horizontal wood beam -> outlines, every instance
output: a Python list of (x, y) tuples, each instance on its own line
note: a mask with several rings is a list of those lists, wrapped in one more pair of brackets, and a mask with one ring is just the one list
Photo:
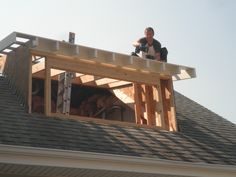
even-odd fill
[(109, 76), (109, 77), (114, 79), (127, 81), (134, 82), (138, 82), (142, 83), (151, 84), (151, 85), (156, 84), (156, 83), (160, 76), (157, 74), (155, 74), (147, 72), (137, 72), (132, 70), (126, 69), (120, 68), (122, 67), (114, 66), (112, 67), (104, 65), (100, 63), (94, 63), (92, 62), (89, 64), (78, 59), (74, 59), (74, 57), (63, 56), (54, 54), (48, 53), (48, 55), (44, 55), (49, 62), (51, 67), (51, 68), (81, 73), (105, 77)]
[[(98, 77), (100, 79), (94, 80), (94, 78), (95, 76), (80, 74), (82, 73), (76, 73), (76, 76), (72, 81), (73, 84), (89, 86), (105, 88), (114, 88), (126, 86), (130, 84), (132, 83), (130, 82), (117, 80), (108, 78), (104, 78)], [(61, 70), (55, 69), (51, 69), (51, 79), (55, 81), (59, 80), (58, 79), (57, 77), (60, 73), (64, 72), (66, 72)], [(37, 72), (36, 71), (33, 75), (33, 78), (45, 79), (45, 70), (41, 70)]]
[(109, 83), (108, 86), (110, 88), (115, 88), (124, 86), (132, 84), (131, 82), (125, 81), (116, 81), (118, 82)]
[(45, 62), (43, 61), (38, 63), (32, 64), (32, 74), (34, 74), (40, 72), (40, 71), (45, 70)]
[(89, 63), (93, 62), (100, 63), (104, 65), (109, 65), (115, 67), (120, 67), (124, 69), (128, 69), (134, 71), (139, 72), (159, 74), (162, 79), (172, 76), (172, 80), (179, 80), (192, 78), (196, 77), (196, 73), (195, 69), (190, 67), (161, 62), (149, 60), (137, 57), (98, 49), (79, 45), (72, 44), (67, 42), (54, 40), (36, 36), (15, 32), (13, 32), (8, 36), (0, 42), (0, 52), (4, 52), (4, 49), (8, 48), (15, 44), (26, 45), (28, 49), (32, 50), (40, 55), (44, 55), (47, 53), (54, 54), (58, 56), (68, 56)]
[(108, 78), (101, 78), (96, 80), (95, 81), (96, 85), (98, 85), (98, 86), (112, 83), (116, 82), (119, 80)]
[(4, 69), (6, 59), (6, 55), (2, 55), (1, 57), (0, 55), (0, 73), (2, 73)]
[[(45, 76), (45, 62), (43, 61), (44, 62), (40, 62), (32, 65), (32, 73), (34, 77), (40, 78), (44, 78)], [(58, 75), (66, 71), (54, 69), (51, 69), (51, 77), (57, 76)]]
[(4, 52), (2, 51), (4, 50), (8, 47), (15, 43), (16, 41), (16, 33), (12, 33), (6, 37), (2, 40), (0, 42), (0, 52)]
[[(32, 65), (32, 72), (33, 76), (40, 78), (44, 78), (45, 66), (45, 62), (43, 61)], [(53, 77), (65, 72), (64, 70), (53, 69), (52, 67), (51, 72), (51, 77)], [(76, 73), (75, 77), (81, 77), (83, 74), (80, 73)]]
[(196, 73), (195, 69), (188, 68), (184, 68), (180, 67), (180, 74), (176, 74), (172, 76), (172, 78), (174, 81), (179, 80), (189, 79), (195, 77), (196, 77)]
[[(112, 86), (112, 82), (114, 84), (118, 82), (120, 83), (119, 86), (121, 86), (122, 82), (121, 84), (120, 80), (108, 78), (105, 78), (92, 75), (83, 75), (79, 77), (76, 77), (74, 80), (79, 83), (84, 84), (89, 84), (89, 85), (91, 84), (97, 86), (108, 85), (108, 87), (110, 83)], [(127, 85), (127, 84), (131, 82), (123, 82), (123, 84)]]
[(80, 84), (88, 86), (100, 87), (105, 88), (113, 88), (122, 87), (131, 84), (131, 82), (117, 80), (115, 79), (106, 78), (98, 77), (90, 75), (85, 75), (83, 76), (74, 78), (72, 82), (74, 84)]
[[(99, 63), (107, 66), (114, 67), (118, 67), (135, 71), (141, 73), (151, 73), (158, 74), (164, 78), (174, 76), (173, 80), (181, 80), (178, 78), (184, 79), (184, 75), (182, 76), (181, 69), (187, 69), (195, 72), (195, 69), (188, 67), (162, 62), (150, 60), (145, 59), (133, 56), (111, 52), (99, 51), (101, 50), (82, 46), (74, 46), (70, 48), (60, 48), (60, 43), (59, 45), (59, 49), (57, 48), (58, 46), (55, 42), (49, 44), (51, 45), (55, 45), (51, 49), (47, 49), (37, 47), (32, 49), (32, 53), (35, 53), (39, 55), (52, 55), (70, 57), (84, 62), (89, 64), (94, 63)], [(194, 72), (189, 72), (189, 78), (197, 76), (195, 75), (190, 75)], [(177, 75), (181, 75), (182, 77), (174, 77)], [(65, 52), (61, 51), (63, 49), (67, 50)], [(66, 52), (70, 55), (65, 55)], [(48, 44), (44, 46), (50, 45)]]

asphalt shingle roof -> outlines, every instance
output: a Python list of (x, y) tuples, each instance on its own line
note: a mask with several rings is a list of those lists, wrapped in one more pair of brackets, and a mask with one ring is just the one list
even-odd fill
[(93, 152), (115, 154), (155, 158), (191, 162), (202, 162), (216, 164), (236, 165), (236, 125), (230, 122), (177, 92), (175, 92), (177, 111), (177, 120), (180, 131), (175, 133), (162, 130), (155, 128), (140, 127), (133, 125), (114, 125), (81, 120), (68, 120), (56, 118), (48, 118), (43, 115), (33, 114), (28, 114), (19, 103), (16, 96), (9, 87), (5, 78), (0, 77), (0, 144), (24, 146), (48, 148)]

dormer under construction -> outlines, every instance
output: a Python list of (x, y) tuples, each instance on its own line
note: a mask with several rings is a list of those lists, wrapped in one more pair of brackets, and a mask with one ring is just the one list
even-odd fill
[(7, 78), (10, 85), (17, 95), (19, 99), (29, 113), (42, 113), (49, 117), (56, 117), (78, 119), (89, 119), (97, 121), (117, 121), (113, 123), (123, 122), (162, 128), (169, 131), (178, 131), (177, 126), (176, 119), (173, 81), (188, 79), (196, 77), (195, 69), (190, 67), (145, 59), (137, 57), (88, 47), (74, 44), (73, 40), (68, 42), (49, 39), (31, 35), (14, 32), (0, 42), (0, 53), (2, 54), (0, 60), (0, 68), (3, 76)]

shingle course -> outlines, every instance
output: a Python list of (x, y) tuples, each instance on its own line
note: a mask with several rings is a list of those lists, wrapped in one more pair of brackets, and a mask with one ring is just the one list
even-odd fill
[(192, 162), (202, 162), (214, 164), (221, 164), (236, 165), (236, 125), (230, 122), (177, 92), (175, 94), (177, 110), (177, 121), (181, 132), (175, 133), (157, 129), (133, 126), (129, 126), (102, 124), (89, 121), (78, 121), (55, 118), (46, 118), (45, 116), (37, 114), (27, 114), (21, 105), (18, 103), (16, 95), (10, 90), (5, 78), (0, 77), (0, 143), (3, 144), (24, 146), (48, 148), (82, 151), (104, 153), (145, 157)]

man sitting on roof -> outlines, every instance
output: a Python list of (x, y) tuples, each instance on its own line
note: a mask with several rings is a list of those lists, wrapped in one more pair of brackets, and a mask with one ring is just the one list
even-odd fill
[[(142, 38), (137, 41), (134, 42), (133, 45), (135, 48), (135, 52), (132, 52), (133, 57), (134, 56), (138, 56), (144, 58), (161, 61), (163, 61), (167, 62), (167, 56), (168, 52), (166, 48), (161, 48), (161, 43), (155, 39), (153, 38), (154, 34), (154, 31), (152, 27), (147, 27), (145, 30), (145, 37)], [(138, 54), (141, 52), (141, 53), (139, 56)]]

